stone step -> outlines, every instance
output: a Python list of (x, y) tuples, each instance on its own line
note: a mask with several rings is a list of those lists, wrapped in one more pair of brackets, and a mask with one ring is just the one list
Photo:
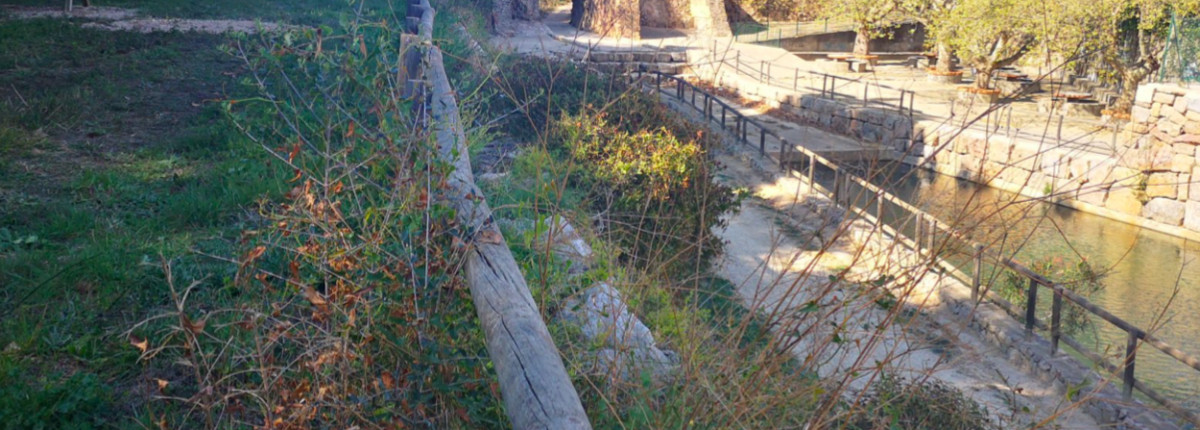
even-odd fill
[(657, 72), (672, 75), (677, 75), (688, 72), (690, 69), (688, 65), (684, 63), (666, 63), (644, 62), (585, 62), (584, 66), (603, 72), (611, 73), (650, 72)]
[(616, 52), (618, 51), (594, 51), (590, 52), (576, 52), (572, 54), (572, 58), (576, 60), (597, 63), (637, 62), (644, 63), (687, 63), (687, 52), (681, 52), (637, 51)]

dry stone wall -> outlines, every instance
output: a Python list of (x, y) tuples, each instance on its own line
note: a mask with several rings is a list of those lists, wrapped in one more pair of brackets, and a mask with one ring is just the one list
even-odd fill
[(778, 101), (786, 108), (799, 115), (807, 124), (837, 133), (853, 137), (865, 142), (881, 144), (902, 154), (908, 149), (912, 135), (913, 119), (893, 108), (853, 105), (812, 95), (807, 95), (796, 97), (788, 95)]
[(1016, 138), (930, 123), (917, 123), (915, 132), (922, 157), (915, 161), (942, 173), (957, 176), (1030, 196), (1050, 198), (1058, 203), (1183, 237), (1200, 238), (1200, 168), (1196, 161), (1200, 153), (1200, 90), (1150, 84), (1139, 88), (1132, 116), (1109, 153), (1023, 138)]

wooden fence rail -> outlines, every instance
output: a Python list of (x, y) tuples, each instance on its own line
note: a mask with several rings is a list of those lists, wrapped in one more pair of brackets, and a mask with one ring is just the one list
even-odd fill
[(440, 197), (454, 208), (458, 222), (472, 233), (465, 257), (465, 275), (486, 340), (487, 349), (497, 375), (507, 415), (515, 429), (591, 429), (590, 424), (574, 387), (521, 271), (493, 220), (490, 209), (474, 181), (464, 130), (455, 96), (444, 67), (442, 53), (432, 42), (434, 11), (427, 0), (413, 1), (408, 14), (419, 14), (418, 29), (423, 66), (407, 68), (410, 79), (423, 81), (416, 92), (418, 111), (432, 128), (440, 157), (454, 164), (455, 169), (448, 181), (449, 189)]

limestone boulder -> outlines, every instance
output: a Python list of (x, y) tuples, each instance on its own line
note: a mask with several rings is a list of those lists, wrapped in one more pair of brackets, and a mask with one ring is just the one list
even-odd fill
[(1173, 199), (1163, 198), (1153, 198), (1143, 207), (1142, 216), (1168, 225), (1177, 226), (1181, 225), (1185, 216), (1186, 205)]

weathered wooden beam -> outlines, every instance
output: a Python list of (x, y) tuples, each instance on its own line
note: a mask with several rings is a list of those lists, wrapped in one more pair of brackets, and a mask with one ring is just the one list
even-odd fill
[(448, 181), (449, 188), (440, 198), (455, 208), (457, 221), (472, 233), (465, 257), (465, 274), (485, 337), (488, 350), (498, 377), (507, 415), (516, 429), (591, 429), (590, 424), (574, 387), (524, 278), (491, 215), (491, 211), (474, 181), (465, 137), (455, 97), (446, 75), (441, 52), (434, 46), (427, 51), (426, 77), (432, 88), (429, 110), (440, 157), (453, 163), (455, 170)]

